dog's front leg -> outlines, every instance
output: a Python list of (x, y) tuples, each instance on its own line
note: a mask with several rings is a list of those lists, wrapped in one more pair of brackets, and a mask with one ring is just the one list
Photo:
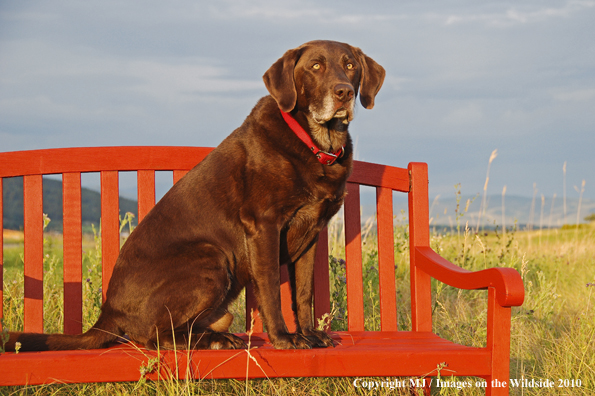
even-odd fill
[(259, 308), (271, 342), (276, 349), (303, 349), (313, 347), (312, 342), (301, 335), (289, 333), (283, 318), (281, 310), (279, 264), (280, 232), (276, 224), (251, 224), (247, 229), (246, 243), (251, 276), (255, 294), (259, 304)]
[(325, 347), (334, 346), (332, 339), (323, 331), (317, 330), (313, 327), (312, 312), (313, 278), (315, 257), (318, 240), (318, 236), (316, 236), (316, 240), (309, 248), (295, 263), (293, 267), (295, 272), (295, 298), (296, 312), (298, 324), (298, 333), (300, 333), (311, 341), (315, 347)]

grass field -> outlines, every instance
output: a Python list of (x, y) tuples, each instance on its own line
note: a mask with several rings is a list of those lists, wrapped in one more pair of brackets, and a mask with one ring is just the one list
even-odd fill
[[(533, 380), (548, 379), (554, 381), (554, 388), (511, 387), (510, 395), (595, 395), (595, 247), (595, 226), (575, 228), (522, 232), (512, 230), (475, 234), (461, 227), (452, 234), (433, 233), (431, 244), (433, 248), (443, 256), (463, 268), (474, 270), (497, 266), (512, 267), (521, 273), (526, 289), (525, 304), (512, 312), (511, 378)], [(259, 395), (394, 395), (407, 394), (401, 389), (384, 388), (371, 390), (353, 387), (353, 378), (298, 379), (285, 379), (241, 381), (231, 380), (213, 380), (148, 382), (141, 379), (134, 383), (61, 385), (0, 388), (0, 395)], [(435, 282), (433, 288), (434, 330), (445, 338), (467, 345), (484, 346), (486, 338), (486, 311), (487, 293), (483, 291), (459, 291)], [(23, 289), (22, 247), (18, 238), (4, 248), (4, 325), (11, 330), (22, 330)], [(47, 332), (60, 331), (62, 326), (61, 239), (60, 235), (47, 235), (45, 239), (45, 257), (44, 302), (46, 306), (45, 327)], [(93, 324), (100, 307), (100, 251), (99, 238), (86, 236), (84, 244), (84, 329)], [(339, 222), (330, 225), (331, 289), (335, 315), (332, 330), (346, 329), (346, 310), (344, 272), (344, 252)], [(366, 325), (367, 330), (379, 330), (377, 258), (374, 225), (370, 223), (363, 234)], [(400, 329), (410, 329), (408, 252), (407, 229), (405, 223), (397, 221), (395, 228), (397, 299), (400, 308), (398, 315)], [(483, 388), (435, 388), (433, 394), (448, 395), (483, 395)], [(245, 322), (236, 315), (233, 331), (242, 332)], [(231, 308), (241, 314), (243, 301), (239, 301)], [(376, 381), (393, 381), (399, 378), (381, 378)], [(476, 379), (457, 378), (452, 381), (463, 381)]]

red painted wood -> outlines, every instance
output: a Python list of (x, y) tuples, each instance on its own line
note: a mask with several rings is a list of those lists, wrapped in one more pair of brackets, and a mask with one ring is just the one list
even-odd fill
[(403, 192), (409, 192), (409, 177), (407, 169), (393, 167), (358, 161), (354, 161), (354, 168), (352, 174), (350, 175), (349, 182), (378, 187), (384, 187)]
[[(510, 338), (510, 306), (523, 304), (524, 290), (519, 273), (509, 268), (493, 268), (475, 272), (463, 270), (434, 253), (429, 246), (428, 192), (427, 168), (425, 164), (413, 163), (406, 169), (356, 162), (350, 179), (345, 205), (345, 227), (348, 288), (349, 333), (333, 333), (337, 346), (329, 349), (276, 351), (262, 332), (262, 322), (257, 320), (250, 345), (258, 347), (250, 352), (260, 366), (249, 359), (245, 351), (224, 351), (168, 352), (162, 354), (163, 373), (174, 370), (177, 362), (181, 379), (189, 374), (194, 378), (245, 378), (247, 361), (250, 377), (323, 376), (431, 376), (439, 363), (446, 362), (451, 373), (487, 378), (508, 379)], [(139, 221), (154, 204), (154, 170), (172, 170), (175, 182), (213, 149), (185, 147), (110, 147), (105, 148), (58, 149), (0, 154), (0, 177), (25, 175), (25, 328), (29, 331), (43, 331), (43, 292), (42, 174), (63, 173), (64, 186), (65, 332), (78, 332), (80, 325), (68, 324), (82, 311), (74, 300), (82, 300), (81, 291), (80, 192), (80, 172), (101, 171), (102, 191), (102, 250), (104, 269), (103, 289), (104, 294), (119, 250), (118, 195), (118, 171), (138, 171)], [(138, 381), (140, 362), (156, 353), (120, 346), (107, 350), (4, 354), (0, 360), (0, 385), (38, 384), (58, 381), (93, 382)], [(431, 334), (431, 300), (430, 277), (462, 289), (488, 289), (487, 348), (471, 348), (457, 345)], [(381, 324), (382, 332), (360, 332), (364, 327), (361, 232), (359, 184), (377, 186), (377, 197)], [(394, 275), (394, 259), (392, 227), (392, 190), (409, 192), (412, 310), (413, 332), (392, 332), (397, 327)], [(316, 318), (330, 310), (328, 262), (328, 236), (323, 230), (316, 256), (314, 287), (314, 311)], [(284, 282), (281, 290), (284, 318), (289, 326), (294, 322), (288, 281)], [(258, 308), (250, 286), (247, 291), (246, 309)], [(508, 395), (506, 388), (487, 388), (487, 395)], [(2, 186), (0, 182), (0, 231), (2, 227)], [(282, 281), (288, 277), (281, 272)]]
[(136, 146), (132, 147), (100, 147), (49, 149), (0, 153), (0, 177), (6, 177), (39, 174), (57, 174), (67, 172), (94, 172), (120, 170), (119, 171), (191, 169), (203, 159), (214, 148), (192, 147), (151, 147)]
[(345, 226), (345, 243), (347, 286), (347, 295), (348, 329), (351, 331), (364, 331), (364, 317), (362, 263), (361, 227), (360, 210), (359, 184), (347, 183), (347, 194), (345, 198), (344, 208)]
[[(314, 314), (315, 318), (320, 318), (326, 313), (330, 313), (329, 269), (328, 271), (328, 234), (326, 228), (320, 233), (316, 259), (315, 263), (314, 282)], [(287, 269), (284, 265), (280, 269), (280, 274), (282, 305), (283, 316), (286, 324), (290, 332), (295, 332), (296, 328), (294, 314), (291, 305), (291, 291)], [(253, 329), (254, 332), (263, 332), (263, 324), (258, 312), (258, 304), (251, 285), (246, 288), (246, 318), (250, 318), (251, 312), (255, 313), (256, 317)], [(246, 320), (246, 331), (250, 331), (250, 320)]]
[(42, 187), (42, 175), (31, 175), (23, 177), (24, 205), (24, 236), (25, 240), (24, 253), (24, 330), (28, 332), (43, 332), (43, 210)]
[(82, 233), (81, 208), (81, 177), (80, 173), (64, 173), (63, 178), (63, 251), (64, 301), (64, 334), (78, 334), (82, 332)]
[(155, 190), (155, 170), (140, 170), (137, 172), (138, 208), (138, 222), (140, 222), (152, 208), (155, 204), (156, 199)]
[[(214, 148), (204, 147), (137, 146), (128, 147), (103, 147), (67, 148), (21, 151), (0, 153), (0, 177), (7, 177), (38, 174), (57, 174), (67, 172), (98, 172), (106, 170), (132, 171), (143, 170), (190, 170), (204, 158)], [(348, 181), (373, 186), (381, 186), (404, 192), (408, 192), (409, 180), (406, 169), (386, 166), (358, 161), (354, 161), (354, 170)]]
[[(488, 379), (490, 383), (496, 379), (501, 382), (509, 380), (510, 333), (511, 317), (511, 308), (501, 306), (498, 301), (496, 288), (490, 287), (488, 290), (487, 337), (487, 348), (492, 352), (491, 357), (491, 364), (492, 370)], [(490, 388), (485, 395), (508, 395), (508, 387), (506, 388)]]
[[(274, 350), (265, 334), (257, 333), (252, 336), (251, 344), (256, 347), (249, 352), (258, 365), (242, 350), (196, 351), (160, 352), (161, 363), (164, 367), (159, 378), (155, 372), (149, 379), (167, 378), (167, 373), (174, 373), (177, 360), (180, 378), (245, 378), (247, 363), (249, 376), (253, 378), (296, 377), (354, 377), (377, 376), (413, 376), (432, 375), (440, 363), (447, 362), (448, 368), (459, 375), (482, 376), (489, 372), (490, 356), (486, 349), (461, 346), (442, 339), (430, 333), (404, 332), (353, 332), (331, 334), (337, 346), (333, 348), (310, 350)], [(0, 361), (0, 384), (4, 385), (52, 383), (57, 381), (70, 382), (92, 382), (137, 381), (139, 377), (139, 366), (158, 354), (154, 351), (139, 350), (126, 346), (118, 346), (107, 350), (73, 351), (34, 353), (6, 354)], [(190, 370), (186, 370), (187, 359), (191, 359)]]
[(325, 314), (330, 313), (330, 296), (329, 275), (328, 230), (326, 227), (320, 232), (315, 259), (314, 274), (314, 309), (315, 327), (318, 324), (317, 319), (322, 318)]
[(119, 222), (119, 200), (118, 171), (103, 171), (101, 174), (101, 230), (102, 252), (102, 288), (103, 302), (105, 299), (108, 285), (119, 251), (120, 245)]
[(173, 174), (173, 182), (174, 184), (178, 182), (188, 171), (189, 170), (178, 170), (174, 169)]
[(254, 332), (259, 333), (263, 332), (263, 323), (259, 313), (258, 303), (254, 292), (252, 284), (246, 286), (245, 290), (246, 300), (246, 330), (248, 333), (251, 329)]
[(412, 324), (413, 331), (432, 331), (431, 304), (431, 281), (430, 276), (417, 266), (417, 247), (429, 246), (429, 215), (427, 165), (423, 163), (410, 163), (408, 167), (410, 174), (411, 182), (410, 180), (411, 189), (408, 196), (409, 212), (410, 254), (411, 300)]
[[(3, 318), (3, 286), (4, 282), (3, 277), (3, 238), (4, 233), (3, 222), (3, 180), (4, 179), (0, 178), (0, 318)], [(0, 331), (3, 329), (0, 323)]]
[(517, 271), (511, 268), (490, 268), (474, 272), (463, 269), (449, 262), (434, 252), (431, 248), (427, 247), (419, 247), (415, 248), (416, 263), (419, 269), (433, 278), (456, 288), (471, 290), (476, 289), (484, 289), (490, 287), (494, 287), (498, 302), (502, 307), (518, 306), (522, 305), (524, 298), (524, 287), (521, 279)]
[[(295, 317), (292, 308), (291, 286), (287, 267), (285, 265), (280, 267), (280, 292), (283, 317), (289, 332), (295, 332), (296, 330)], [(259, 315), (258, 305), (256, 297), (254, 294), (253, 288), (250, 284), (246, 289), (246, 331), (249, 331), (251, 327), (250, 315), (255, 315), (255, 322), (252, 330), (259, 333), (263, 331), (263, 323)]]
[(384, 331), (397, 331), (397, 312), (396, 297), (395, 274), (394, 239), (393, 208), (392, 197), (392, 190), (387, 188), (377, 187), (377, 222), (378, 244), (379, 290), (380, 299), (381, 329)]
[(292, 307), (291, 285), (290, 283), (288, 269), (286, 265), (280, 266), (280, 288), (281, 302), (282, 314), (286, 325), (289, 332), (293, 333), (296, 332), (296, 327), (295, 316)]

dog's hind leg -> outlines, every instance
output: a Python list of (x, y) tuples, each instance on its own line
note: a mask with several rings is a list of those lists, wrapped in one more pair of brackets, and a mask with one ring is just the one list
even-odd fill
[(226, 254), (216, 247), (208, 244), (202, 244), (177, 256), (168, 268), (168, 275), (161, 278), (167, 281), (159, 283), (160, 279), (155, 279), (155, 284), (159, 285), (142, 305), (144, 314), (140, 315), (146, 325), (142, 327), (145, 337), (136, 339), (150, 348), (162, 348), (171, 349), (175, 348), (208, 349), (233, 349), (245, 347), (245, 343), (239, 338), (227, 332), (234, 317), (226, 311), (228, 305), (237, 295), (241, 289), (229, 272)]
[(228, 332), (229, 328), (233, 322), (234, 317), (231, 313), (227, 312), (225, 312), (222, 317), (217, 320), (208, 326), (208, 328), (214, 331), (219, 332)]
[(176, 349), (180, 350), (197, 349), (244, 349), (248, 347), (242, 339), (232, 334), (224, 332), (216, 332), (209, 329), (203, 329), (205, 330), (192, 332), (180, 331), (173, 334), (171, 333), (159, 335), (145, 343), (145, 347), (150, 350), (163, 349), (171, 350)]

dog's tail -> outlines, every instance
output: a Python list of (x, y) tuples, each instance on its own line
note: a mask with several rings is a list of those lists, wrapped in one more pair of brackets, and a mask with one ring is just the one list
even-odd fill
[(9, 338), (4, 347), (7, 352), (14, 351), (17, 343), (20, 344), (18, 351), (37, 351), (60, 350), (93, 349), (106, 348), (112, 343), (119, 339), (122, 335), (117, 326), (106, 319), (102, 314), (95, 325), (85, 333), (77, 335), (9, 332)]

